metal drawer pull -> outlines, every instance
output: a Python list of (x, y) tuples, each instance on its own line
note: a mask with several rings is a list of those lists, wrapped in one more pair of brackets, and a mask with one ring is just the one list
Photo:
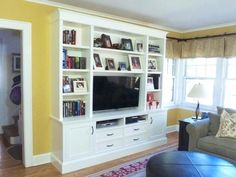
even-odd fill
[(108, 145), (105, 146), (107, 147), (112, 147), (114, 145), (112, 144)]
[(138, 138), (134, 138), (133, 141), (138, 141), (140, 139)]
[(113, 136), (115, 134), (111, 133), (109, 134), (106, 135), (108, 136)]
[(139, 129), (140, 128), (135, 128), (134, 131), (138, 131)]

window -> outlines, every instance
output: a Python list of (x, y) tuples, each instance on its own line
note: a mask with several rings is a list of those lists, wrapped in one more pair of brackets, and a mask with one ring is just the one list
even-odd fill
[(163, 101), (165, 105), (169, 104), (173, 104), (174, 102), (175, 81), (176, 75), (175, 77), (176, 71), (176, 60), (174, 59), (165, 59), (164, 70), (164, 85), (163, 89), (164, 93), (163, 92), (164, 97)]
[(216, 77), (216, 71), (217, 59), (215, 58), (198, 58), (194, 59), (186, 59), (185, 62), (185, 70), (183, 82), (184, 87), (185, 86), (183, 90), (183, 98), (182, 102), (189, 103), (195, 103), (198, 101), (195, 99), (191, 98), (187, 97), (187, 96), (194, 84), (201, 83), (204, 85), (207, 92), (208, 97), (204, 99), (201, 99), (200, 102), (202, 105), (206, 105), (209, 106), (213, 105), (214, 85)]
[(236, 58), (230, 58), (232, 59), (227, 59), (227, 65), (226, 76), (225, 83), (224, 100), (224, 105), (225, 107), (236, 108)]

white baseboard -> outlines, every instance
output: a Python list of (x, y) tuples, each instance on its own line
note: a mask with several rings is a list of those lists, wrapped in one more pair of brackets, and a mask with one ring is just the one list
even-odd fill
[(172, 132), (179, 131), (179, 125), (175, 124), (177, 125), (172, 125), (167, 127), (166, 129), (166, 133), (171, 133)]
[(48, 163), (51, 163), (51, 153), (44, 153), (46, 154), (34, 155), (33, 158), (33, 166), (36, 166)]

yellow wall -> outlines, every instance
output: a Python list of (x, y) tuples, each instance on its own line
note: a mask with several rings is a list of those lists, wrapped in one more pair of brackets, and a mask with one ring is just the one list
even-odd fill
[(232, 26), (230, 26), (218, 28), (211, 29), (207, 30), (203, 30), (192, 32), (185, 33), (183, 34), (183, 38), (199, 37), (204, 36), (215, 35), (227, 33), (235, 33), (236, 31), (236, 25)]
[(184, 109), (175, 108), (173, 109), (169, 109), (167, 113), (167, 126), (175, 125), (178, 124), (178, 120), (181, 119), (187, 118), (193, 116), (195, 114), (194, 111), (192, 111)]
[[(55, 8), (26, 2), (23, 0), (2, 0), (0, 7), (0, 18), (16, 20), (30, 22), (32, 23), (32, 56), (33, 84), (32, 86), (33, 94), (33, 151), (34, 155), (44, 153), (50, 152), (51, 145), (50, 128), (50, 92), (50, 57), (49, 38), (50, 40), (49, 31), (49, 24), (48, 17), (51, 12), (55, 10)], [(199, 32), (185, 33), (186, 34), (181, 33), (171, 32), (167, 35), (170, 37), (183, 38), (187, 38), (191, 37), (208, 35), (221, 34), (225, 32), (236, 32), (236, 26), (232, 26), (219, 29), (208, 30), (204, 30)], [(191, 111), (180, 109), (172, 109), (168, 111), (168, 125), (174, 125), (178, 123), (178, 119), (189, 117), (195, 114)]]
[(50, 152), (50, 121), (49, 117), (50, 113), (50, 85), (49, 87), (50, 79), (49, 80), (50, 72), (50, 68), (49, 31), (49, 25), (48, 16), (55, 8), (25, 2), (22, 0), (2, 0), (0, 4), (0, 18), (30, 22), (32, 23), (32, 80), (33, 78), (32, 85), (33, 111), (33, 152), (35, 155), (38, 154)]

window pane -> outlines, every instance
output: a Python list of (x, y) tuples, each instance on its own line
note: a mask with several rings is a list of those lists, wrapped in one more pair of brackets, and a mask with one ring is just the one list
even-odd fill
[(228, 70), (227, 77), (230, 78), (236, 78), (236, 58), (231, 58), (233, 59), (228, 59)]
[(217, 59), (215, 58), (210, 58), (212, 59), (206, 58), (198, 58), (196, 59), (187, 59), (186, 62), (186, 77), (203, 77), (214, 78), (216, 75), (216, 65)]
[(213, 100), (214, 84), (214, 80), (212, 79), (203, 80), (191, 79), (186, 79), (186, 91), (185, 100), (186, 102), (197, 103), (198, 99), (196, 99), (188, 97), (187, 96), (190, 91), (194, 85), (194, 84), (198, 84), (199, 83), (203, 84), (204, 87), (207, 93), (207, 98), (203, 99), (199, 99), (200, 104), (208, 105), (212, 105), (213, 104)]
[(224, 105), (225, 107), (236, 108), (236, 80), (227, 80), (225, 86), (225, 94)]

